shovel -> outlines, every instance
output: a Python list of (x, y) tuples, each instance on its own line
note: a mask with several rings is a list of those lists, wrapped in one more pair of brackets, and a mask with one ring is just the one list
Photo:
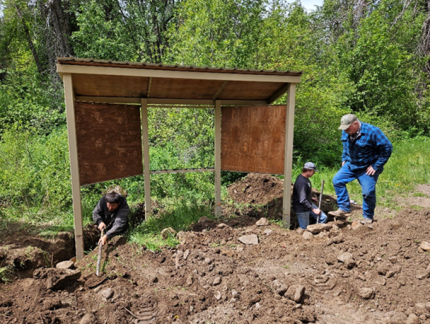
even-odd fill
[(319, 200), (319, 204), (318, 208), (320, 209), (320, 213), (317, 217), (317, 224), (319, 223), (319, 219), (321, 214), (321, 206), (323, 193), (324, 185), (324, 180), (322, 180), (322, 184), (320, 194)]
[[(102, 253), (103, 245), (101, 244), (99, 244), (99, 249), (97, 262), (97, 266), (96, 275), (99, 276), (100, 272), (100, 268)], [(101, 233), (101, 239), (104, 235), (104, 230), (102, 230)]]

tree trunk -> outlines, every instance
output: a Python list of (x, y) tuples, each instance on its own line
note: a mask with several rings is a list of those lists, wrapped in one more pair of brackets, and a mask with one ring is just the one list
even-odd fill
[(31, 36), (29, 30), (27, 26), (24, 18), (21, 11), (17, 5), (15, 5), (16, 10), (18, 15), (21, 20), (21, 21), (25, 35), (26, 35), (27, 41), (31, 51), (37, 67), (39, 73), (42, 74), (44, 73), (44, 70), (39, 58), (38, 54), (31, 38)]

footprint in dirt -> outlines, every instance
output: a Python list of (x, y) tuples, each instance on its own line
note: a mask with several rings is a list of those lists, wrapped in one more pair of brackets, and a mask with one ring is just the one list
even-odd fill
[(153, 307), (145, 307), (140, 309), (137, 313), (133, 313), (129, 311), (129, 313), (135, 317), (133, 321), (134, 324), (147, 324), (155, 322), (156, 318), (156, 312)]

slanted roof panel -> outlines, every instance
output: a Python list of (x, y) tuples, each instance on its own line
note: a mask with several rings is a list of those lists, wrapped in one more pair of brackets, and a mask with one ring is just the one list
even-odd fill
[[(68, 58), (59, 58), (57, 67), (60, 74), (71, 74), (73, 79), (74, 95), (85, 101), (98, 102), (135, 103), (134, 99), (142, 98), (168, 100), (215, 100), (225, 100), (228, 106), (233, 100), (252, 101), (248, 104), (271, 103), (285, 93), (288, 84), (300, 82), (301, 72), (265, 70), (235, 69), (201, 67), (140, 63), (103, 61), (99, 60)], [(119, 100), (113, 102), (112, 97)]]
[(176, 79), (157, 78), (153, 78), (151, 85), (150, 98), (167, 98), (190, 99), (212, 99), (223, 83), (223, 81), (213, 80), (198, 80)]
[(272, 82), (244, 82), (230, 81), (227, 85), (218, 96), (218, 100), (227, 100), (240, 99), (255, 100), (268, 99), (275, 93), (285, 85), (284, 83)]
[(76, 95), (81, 96), (119, 97), (145, 98), (147, 94), (149, 78), (122, 76), (99, 75), (72, 74), (73, 82), (73, 87)]

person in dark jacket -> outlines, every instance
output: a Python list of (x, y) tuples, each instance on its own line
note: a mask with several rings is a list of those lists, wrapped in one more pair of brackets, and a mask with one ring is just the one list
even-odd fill
[(116, 192), (111, 192), (102, 197), (97, 204), (93, 212), (93, 219), (99, 230), (107, 230), (104, 236), (99, 240), (99, 244), (105, 245), (109, 239), (117, 235), (123, 234), (126, 230), (128, 225), (128, 215), (130, 211), (129, 207), (125, 198)]
[(374, 211), (376, 204), (376, 185), (379, 175), (383, 172), (384, 166), (390, 157), (392, 152), (392, 145), (388, 139), (378, 127), (366, 123), (360, 122), (354, 114), (347, 114), (341, 118), (341, 124), (339, 128), (342, 132), (341, 138), (343, 145), (342, 166), (333, 179), (333, 183), (337, 198), (338, 210), (329, 213), (329, 215), (340, 217), (350, 212), (350, 200), (346, 184), (356, 179), (361, 184), (363, 200), (363, 217), (362, 224), (372, 224), (374, 217)]
[(302, 172), (296, 179), (293, 190), (293, 209), (297, 215), (300, 228), (306, 229), (310, 222), (310, 216), (316, 220), (317, 220), (319, 214), (319, 223), (327, 223), (327, 216), (311, 201), (317, 201), (317, 199), (312, 197), (312, 185), (310, 179), (317, 171), (315, 164), (311, 162), (306, 162), (303, 167)]

